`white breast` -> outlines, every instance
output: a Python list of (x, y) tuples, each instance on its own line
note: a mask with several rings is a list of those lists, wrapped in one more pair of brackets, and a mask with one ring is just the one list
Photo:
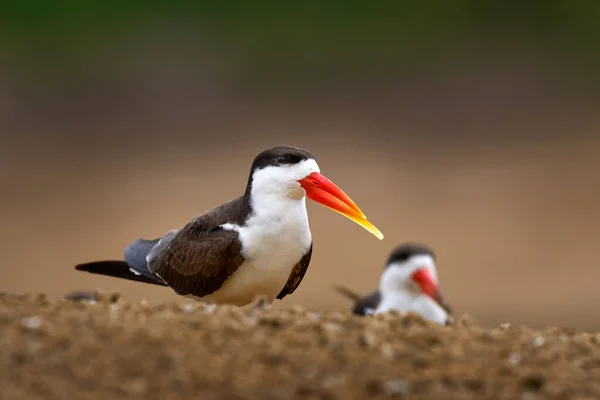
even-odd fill
[(399, 294), (384, 296), (384, 297), (376, 310), (375, 314), (396, 310), (402, 314), (412, 311), (418, 313), (425, 319), (432, 322), (436, 322), (441, 324), (445, 324), (447, 319), (447, 313), (440, 305), (426, 295), (420, 294), (413, 295), (408, 293), (397, 293)]
[(224, 224), (222, 228), (237, 231), (242, 245), (242, 254), (246, 260), (242, 266), (230, 277), (218, 291), (204, 298), (211, 301), (241, 305), (251, 302), (256, 295), (264, 295), (273, 301), (286, 284), (294, 267), (308, 251), (312, 242), (304, 196), (300, 199), (290, 199), (274, 198), (269, 201), (262, 201), (258, 207), (253, 204), (253, 211), (243, 227), (232, 224)]

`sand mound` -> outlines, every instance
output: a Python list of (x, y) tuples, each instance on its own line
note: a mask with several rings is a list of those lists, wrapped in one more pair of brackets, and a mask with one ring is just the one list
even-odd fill
[(404, 317), (394, 314), (360, 318), (345, 312), (317, 312), (296, 307), (284, 310), (263, 309), (257, 304), (243, 308), (207, 306), (199, 303), (131, 303), (121, 300), (118, 295), (82, 295), (50, 302), (44, 296), (1, 294), (0, 299), (0, 399), (113, 399), (117, 398), (172, 399), (362, 399), (369, 398), (476, 399), (597, 398), (600, 394), (600, 334), (581, 333), (566, 329), (552, 328), (542, 332), (504, 325), (494, 329), (484, 329), (463, 315), (452, 327), (432, 325), (413, 315)]

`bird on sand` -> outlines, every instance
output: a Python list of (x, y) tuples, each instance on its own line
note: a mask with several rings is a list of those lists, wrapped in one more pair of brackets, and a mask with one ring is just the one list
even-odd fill
[(383, 235), (367, 218), (350, 197), (321, 173), (315, 157), (309, 152), (301, 148), (283, 145), (267, 149), (258, 154), (253, 161), (244, 193), (235, 199), (206, 211), (179, 229), (174, 229), (155, 239), (138, 239), (125, 248), (123, 260), (104, 260), (75, 265), (76, 270), (170, 287), (176, 294), (218, 304), (246, 305), (258, 297), (265, 297), (270, 302), (294, 293), (302, 281), (311, 260), (313, 245), (306, 205), (307, 197), (349, 218), (381, 240)]
[(440, 291), (434, 252), (430, 247), (417, 243), (405, 243), (396, 247), (389, 255), (383, 272), (379, 281), (379, 289), (365, 296), (362, 296), (343, 286), (336, 286), (336, 291), (355, 302), (351, 312), (357, 315), (372, 315), (396, 310), (401, 313), (415, 312), (428, 321), (449, 325), (453, 322), (452, 309), (445, 301)]

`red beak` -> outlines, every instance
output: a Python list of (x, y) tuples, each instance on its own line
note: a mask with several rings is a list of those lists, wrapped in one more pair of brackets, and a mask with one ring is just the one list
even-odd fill
[(411, 277), (416, 284), (420, 287), (421, 291), (432, 299), (444, 309), (448, 315), (452, 315), (452, 310), (450, 306), (445, 301), (435, 281), (428, 268), (423, 267), (414, 272)]
[(339, 213), (352, 220), (367, 230), (379, 239), (383, 239), (383, 235), (374, 225), (369, 222), (364, 214), (349, 196), (344, 193), (340, 188), (327, 178), (318, 172), (315, 172), (304, 178), (298, 181), (305, 191), (308, 198), (321, 204)]
[(422, 292), (431, 298), (436, 301), (441, 297), (440, 292), (436, 283), (428, 268), (423, 267), (414, 272), (411, 277), (420, 288)]

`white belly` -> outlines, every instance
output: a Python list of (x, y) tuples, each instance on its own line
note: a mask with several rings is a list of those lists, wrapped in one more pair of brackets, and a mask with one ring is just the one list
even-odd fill
[(246, 261), (239, 268), (223, 285), (220, 289), (203, 299), (213, 302), (240, 305), (248, 304), (257, 296), (267, 296), (272, 302), (286, 284), (294, 267), (308, 251), (312, 243), (312, 236), (310, 231), (304, 198), (280, 204), (269, 204), (268, 208), (255, 210), (254, 214), (246, 222), (245, 226), (225, 224), (223, 228), (237, 231), (243, 249), (242, 253)]
[(287, 282), (294, 266), (267, 270), (256, 267), (253, 263), (247, 261), (227, 280), (221, 288), (212, 294), (201, 299), (220, 304), (230, 304), (242, 306), (253, 301), (256, 296), (265, 296), (272, 302), (283, 288)]

